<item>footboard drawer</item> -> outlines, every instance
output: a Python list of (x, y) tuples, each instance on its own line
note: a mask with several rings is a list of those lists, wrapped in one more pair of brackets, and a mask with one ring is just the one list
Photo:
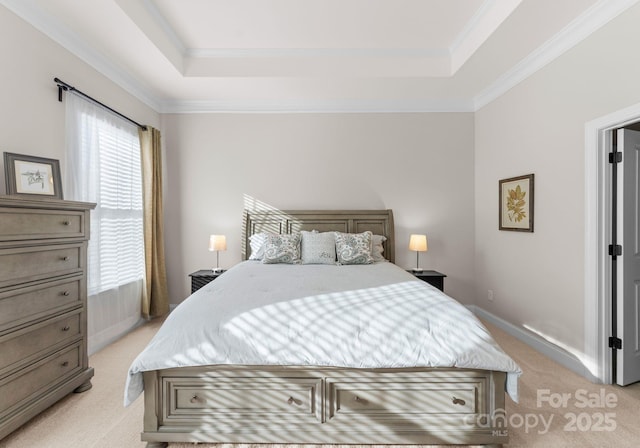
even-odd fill
[(321, 378), (216, 378), (215, 383), (205, 379), (183, 378), (168, 378), (164, 377), (162, 388), (167, 399), (163, 419), (165, 424), (171, 425), (185, 423), (193, 424), (194, 420), (220, 427), (245, 426), (254, 422), (275, 426), (280, 424), (305, 423), (322, 420), (321, 398)]
[(487, 413), (485, 396), (487, 392), (487, 378), (481, 376), (477, 378), (432, 378), (427, 380), (416, 378), (397, 378), (387, 381), (367, 377), (327, 378), (327, 424), (354, 428), (357, 424), (367, 425), (377, 423), (390, 428), (414, 427), (443, 429), (449, 427), (459, 428), (464, 427), (471, 428), (478, 425)]

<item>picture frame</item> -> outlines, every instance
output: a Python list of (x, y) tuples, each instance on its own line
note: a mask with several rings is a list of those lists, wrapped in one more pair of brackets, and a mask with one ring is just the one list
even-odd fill
[(520, 176), (499, 180), (499, 230), (527, 232), (534, 232), (534, 189), (535, 179), (534, 174)]
[(42, 196), (59, 199), (63, 199), (62, 185), (60, 172), (59, 161), (55, 159), (19, 154), (4, 152), (4, 162), (6, 193), (7, 195), (28, 196)]

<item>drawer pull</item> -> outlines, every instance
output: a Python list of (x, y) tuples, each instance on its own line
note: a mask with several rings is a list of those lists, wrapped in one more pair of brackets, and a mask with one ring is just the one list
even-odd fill
[(70, 225), (70, 221), (68, 220), (66, 220), (62, 222), (63, 225), (68, 226)]
[(193, 395), (191, 399), (190, 400), (191, 403), (196, 403), (200, 401), (200, 399), (197, 395)]
[(288, 400), (287, 401), (288, 404), (291, 405), (295, 404), (296, 405), (300, 405), (302, 404), (301, 400), (296, 399), (290, 396)]
[(59, 294), (63, 296), (69, 296), (70, 294), (70, 292), (68, 291), (63, 291)]
[(63, 367), (67, 367), (69, 364), (69, 362), (67, 361), (65, 361), (61, 363), (62, 368)]
[(366, 404), (367, 402), (367, 400), (362, 398), (358, 396), (355, 396), (354, 399), (355, 402), (362, 404)]
[(453, 397), (453, 404), (460, 405), (464, 406), (466, 404), (465, 400), (456, 398), (457, 397)]
[(63, 261), (67, 261), (69, 260), (69, 256), (63, 256), (59, 258), (61, 259), (59, 260)]
[(67, 325), (68, 326), (64, 326), (62, 329), (62, 331), (67, 332), (65, 331), (69, 331), (70, 327)]

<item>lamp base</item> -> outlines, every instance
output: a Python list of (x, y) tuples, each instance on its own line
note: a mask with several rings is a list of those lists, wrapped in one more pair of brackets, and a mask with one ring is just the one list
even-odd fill
[(412, 268), (412, 272), (417, 273), (421, 273), (425, 270), (421, 268)]

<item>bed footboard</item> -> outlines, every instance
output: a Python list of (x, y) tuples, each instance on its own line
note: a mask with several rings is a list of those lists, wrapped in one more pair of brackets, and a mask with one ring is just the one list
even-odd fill
[(144, 372), (145, 406), (143, 441), (149, 442), (149, 447), (159, 447), (164, 442), (338, 444), (454, 444), (499, 445), (508, 442), (505, 412), (505, 372), (446, 368), (424, 369), (358, 369), (299, 367), (202, 366)]

